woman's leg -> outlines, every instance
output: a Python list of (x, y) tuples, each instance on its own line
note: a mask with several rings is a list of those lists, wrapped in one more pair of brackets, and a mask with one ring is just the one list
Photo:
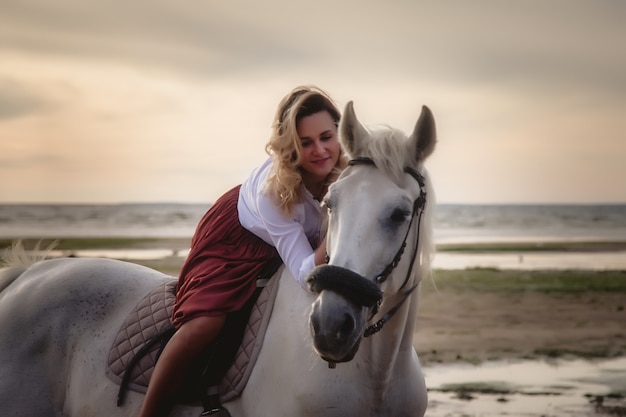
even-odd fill
[(172, 404), (172, 397), (183, 382), (189, 371), (192, 364), (217, 336), (222, 328), (226, 319), (226, 315), (217, 316), (201, 316), (184, 323), (176, 332), (164, 349), (157, 363), (150, 381), (139, 417), (149, 417), (166, 416)]

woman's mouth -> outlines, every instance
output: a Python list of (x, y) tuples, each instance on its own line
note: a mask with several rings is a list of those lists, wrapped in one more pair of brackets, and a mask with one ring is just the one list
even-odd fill
[(311, 162), (315, 165), (325, 165), (331, 158), (329, 157), (325, 157), (327, 158), (324, 158), (313, 161)]

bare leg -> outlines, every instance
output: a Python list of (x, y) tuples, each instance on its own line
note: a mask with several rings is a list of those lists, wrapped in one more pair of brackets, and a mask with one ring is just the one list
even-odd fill
[(177, 331), (165, 347), (158, 361), (150, 381), (149, 385), (139, 417), (160, 417), (166, 415), (171, 405), (172, 397), (184, 381), (192, 364), (217, 336), (222, 328), (226, 319), (226, 315), (218, 316), (201, 316), (184, 323)]

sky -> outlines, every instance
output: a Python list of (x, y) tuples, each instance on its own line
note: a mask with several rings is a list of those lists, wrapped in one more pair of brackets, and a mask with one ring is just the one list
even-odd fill
[(408, 0), (229, 1), (119, 0), (0, 0), (0, 203), (210, 202), (241, 181), (267, 157), (264, 150), (277, 104), (296, 85), (314, 84), (328, 91), (341, 109), (352, 100), (358, 117), (364, 125), (387, 124), (411, 133), (423, 104), (432, 110), (438, 127), (438, 148), (426, 163), (439, 203), (479, 204), (510, 203), (626, 203), (626, 3), (620, 0), (432, 1)]

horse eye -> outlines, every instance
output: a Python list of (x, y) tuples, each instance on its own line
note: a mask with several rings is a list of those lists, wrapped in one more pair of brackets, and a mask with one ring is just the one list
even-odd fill
[(404, 222), (409, 214), (406, 210), (398, 209), (394, 209), (390, 217), (391, 221), (395, 223), (400, 223)]

